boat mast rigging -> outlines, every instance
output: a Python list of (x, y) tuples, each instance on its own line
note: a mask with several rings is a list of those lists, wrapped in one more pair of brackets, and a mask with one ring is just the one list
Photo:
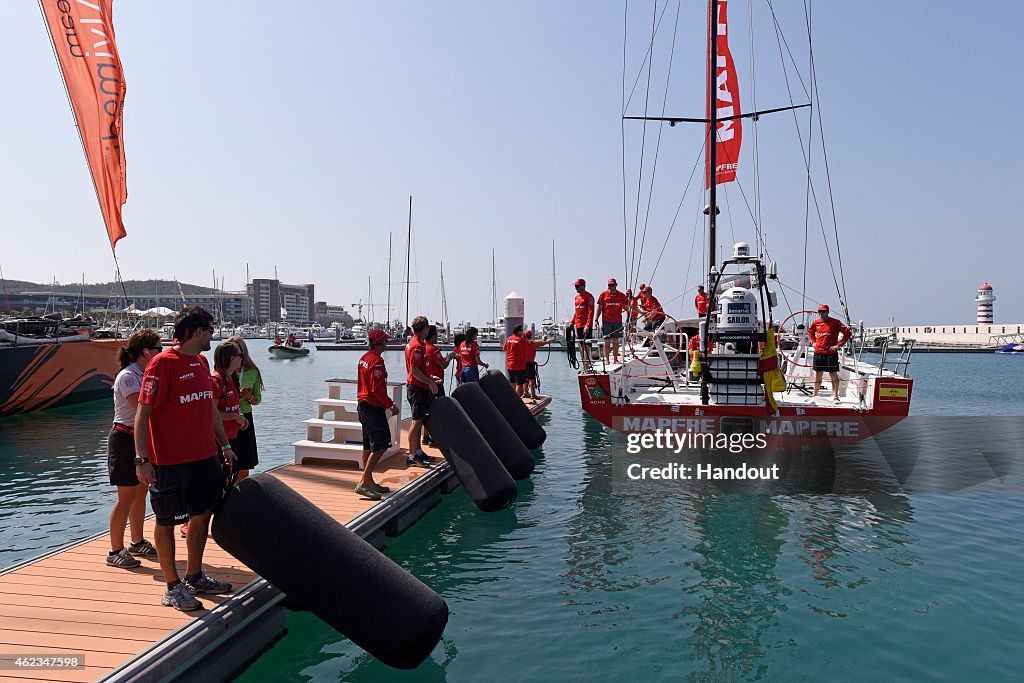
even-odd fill
[(412, 206), (412, 196), (409, 196), (409, 203), (407, 240), (406, 269), (406, 274), (405, 283), (406, 287), (405, 298), (405, 323), (407, 327), (412, 323), (409, 314), (410, 265), (411, 249)]

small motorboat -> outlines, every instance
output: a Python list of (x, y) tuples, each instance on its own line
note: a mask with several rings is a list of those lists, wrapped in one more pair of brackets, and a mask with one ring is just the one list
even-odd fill
[(310, 352), (310, 348), (292, 346), (281, 344), (276, 344), (271, 346), (268, 350), (271, 356), (275, 358), (293, 358), (307, 356)]

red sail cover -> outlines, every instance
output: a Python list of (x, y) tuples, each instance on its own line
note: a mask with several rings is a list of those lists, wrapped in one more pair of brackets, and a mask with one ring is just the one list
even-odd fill
[[(714, 69), (716, 84), (716, 116), (720, 118), (740, 115), (740, 105), (737, 72), (728, 45), (727, 16), (727, 0), (709, 3), (712, 8), (717, 5), (718, 10), (717, 27), (717, 57)], [(734, 181), (741, 146), (742, 134), (741, 119), (717, 122), (716, 162), (715, 177), (717, 184)], [(709, 18), (708, 74), (711, 74), (711, 27)], [(710, 155), (707, 155), (706, 170), (706, 187), (710, 187)], [(710, 123), (706, 128), (706, 134), (710, 137)], [(710, 93), (708, 93), (708, 106), (710, 107)], [(706, 113), (710, 120), (711, 111)]]
[(127, 197), (125, 178), (125, 160), (122, 142), (122, 113), (126, 87), (115, 43), (110, 0), (40, 0), (66, 86), (90, 168), (112, 248), (125, 234), (120, 210)]

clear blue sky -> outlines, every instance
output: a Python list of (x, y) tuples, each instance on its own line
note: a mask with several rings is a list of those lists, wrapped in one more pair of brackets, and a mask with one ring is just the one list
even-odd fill
[[(623, 4), (619, 2), (241, 2), (115, 0), (113, 18), (128, 88), (124, 122), (129, 197), (123, 213), (128, 236), (117, 247), (124, 278), (177, 278), (207, 285), (215, 269), (230, 290), (243, 288), (247, 262), (253, 276), (316, 283), (319, 298), (346, 305), (365, 297), (369, 277), (379, 304), (386, 288), (388, 230), (395, 232), (394, 280), (402, 279), (408, 195), (414, 195), (413, 311), (440, 317), (439, 263), (443, 258), (451, 319), (478, 322), (490, 316), (490, 250), (496, 250), (499, 297), (514, 289), (527, 299), (527, 319), (538, 321), (551, 310), (551, 238), (557, 241), (559, 298), (570, 299), (573, 279), (583, 275), (596, 295), (609, 275), (624, 280), (621, 128)], [(873, 323), (973, 323), (975, 288), (986, 280), (996, 288), (996, 322), (1024, 322), (1019, 286), (1021, 140), (1013, 121), (1023, 106), (1019, 45), (1024, 6), (1008, 1), (984, 4), (918, 1), (813, 4), (814, 46), (829, 160), (852, 316)], [(110, 281), (114, 264), (44, 24), (35, 2), (7, 3), (8, 94), (0, 118), (7, 139), (0, 167), (4, 233), (0, 264), (9, 279)], [(804, 186), (792, 116), (781, 113), (759, 123), (762, 209), (769, 247), (785, 283), (799, 290), (803, 272)], [(701, 129), (692, 126), (664, 128), (640, 278), (647, 282), (700, 146)], [(702, 116), (705, 1), (683, 2), (666, 113)], [(699, 269), (690, 255), (699, 198), (691, 188), (652, 284), (673, 315), (688, 314)], [(761, 109), (788, 104), (775, 41), (764, 2), (755, 0), (757, 103)], [(630, 83), (637, 73), (649, 38), (652, 4), (631, 2), (626, 53)], [(836, 302), (818, 225), (812, 224), (808, 289), (812, 299)], [(734, 0), (732, 43), (745, 110), (751, 101), (745, 2)], [(671, 4), (658, 34), (649, 111), (659, 112), (676, 8)], [(737, 185), (730, 185), (720, 244), (754, 237)], [(807, 50), (799, 2), (775, 1), (788, 42), (805, 69)], [(640, 124), (626, 126), (632, 217)], [(740, 176), (742, 190), (752, 198), (752, 131), (747, 127)], [(629, 110), (643, 111), (644, 78)], [(648, 128), (648, 169), (657, 130)]]

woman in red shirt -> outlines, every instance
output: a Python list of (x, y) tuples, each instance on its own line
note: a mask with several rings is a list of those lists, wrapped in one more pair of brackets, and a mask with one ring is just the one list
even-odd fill
[(223, 342), (217, 346), (214, 352), (214, 367), (212, 375), (214, 399), (217, 403), (218, 411), (222, 420), (225, 432), (229, 440), (236, 438), (239, 431), (248, 428), (248, 422), (241, 412), (240, 391), (237, 382), (237, 376), (242, 364), (242, 352), (238, 346), (230, 342)]
[(479, 381), (479, 366), (489, 369), (489, 365), (480, 359), (480, 346), (476, 341), (478, 334), (478, 329), (471, 326), (465, 331), (465, 340), (458, 345), (455, 350), (459, 357), (459, 383)]

